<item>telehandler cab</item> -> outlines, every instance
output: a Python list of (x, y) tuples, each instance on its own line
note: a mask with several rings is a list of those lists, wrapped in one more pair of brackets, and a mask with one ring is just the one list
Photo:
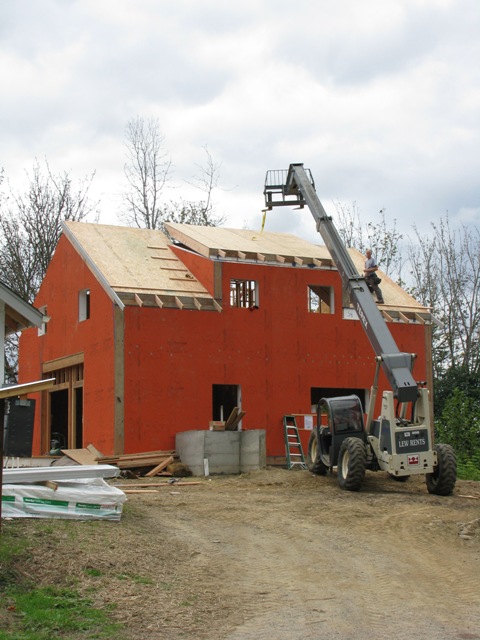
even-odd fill
[[(303, 164), (291, 164), (288, 170), (267, 171), (264, 193), (267, 211), (276, 206), (308, 206), (316, 222), (319, 231), (341, 276), (344, 289), (348, 292), (353, 306), (376, 355), (376, 367), (365, 418), (360, 399), (354, 395), (321, 399), (318, 405), (317, 425), (312, 431), (308, 445), (307, 466), (312, 473), (323, 475), (337, 467), (338, 483), (343, 490), (357, 491), (361, 488), (366, 470), (383, 470), (400, 482), (412, 475), (425, 474), (428, 492), (446, 496), (453, 492), (456, 481), (456, 457), (451, 445), (433, 443), (433, 432), (426, 383), (415, 381), (412, 375), (415, 354), (400, 352), (368, 288), (364, 277), (359, 274), (331, 219), (326, 213), (317, 195), (310, 170), (304, 169)], [(380, 366), (386, 375), (392, 390), (383, 392), (380, 415), (374, 420), (374, 411), (377, 395)]]

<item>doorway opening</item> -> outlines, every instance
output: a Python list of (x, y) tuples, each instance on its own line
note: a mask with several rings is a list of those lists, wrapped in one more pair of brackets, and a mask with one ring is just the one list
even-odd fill
[(226, 421), (235, 407), (241, 408), (241, 389), (240, 385), (214, 385), (212, 387), (212, 419), (215, 421)]
[(50, 396), (50, 451), (59, 451), (63, 449), (69, 448), (68, 433), (68, 389), (57, 391), (51, 391)]

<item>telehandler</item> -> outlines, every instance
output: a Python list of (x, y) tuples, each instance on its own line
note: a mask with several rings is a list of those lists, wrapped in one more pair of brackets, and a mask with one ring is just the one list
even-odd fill
[[(433, 429), (426, 383), (415, 381), (412, 374), (415, 354), (400, 352), (369, 290), (364, 277), (359, 274), (331, 218), (326, 212), (317, 195), (311, 172), (300, 163), (294, 163), (286, 170), (267, 171), (264, 191), (266, 210), (279, 206), (308, 206), (316, 222), (317, 228), (341, 276), (343, 287), (348, 293), (352, 304), (375, 353), (375, 371), (365, 416), (360, 399), (355, 395), (321, 399), (318, 405), (317, 425), (312, 431), (308, 445), (307, 468), (315, 474), (325, 475), (336, 467), (340, 488), (356, 492), (361, 488), (366, 470), (384, 470), (394, 479), (402, 482), (412, 475), (425, 474), (427, 488), (430, 493), (446, 496), (453, 492), (456, 481), (456, 456), (450, 444), (433, 444)], [(380, 366), (384, 371), (392, 390), (383, 391), (380, 415), (374, 419), (374, 411), (377, 395)]]

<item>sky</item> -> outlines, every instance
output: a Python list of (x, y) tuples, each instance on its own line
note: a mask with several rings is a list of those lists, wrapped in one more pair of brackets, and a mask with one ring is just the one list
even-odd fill
[[(414, 226), (423, 234), (446, 213), (453, 224), (480, 225), (480, 1), (474, 0), (273, 0), (143, 0), (0, 0), (0, 163), (11, 189), (21, 191), (35, 162), (46, 159), (54, 173), (69, 172), (74, 181), (95, 172), (90, 197), (99, 201), (100, 223), (121, 225), (122, 195), (125, 190), (125, 134), (127, 123), (136, 117), (158, 120), (174, 172), (165, 199), (202, 198), (189, 184), (206, 160), (205, 147), (219, 168), (219, 186), (214, 193), (215, 211), (230, 228), (261, 229), (265, 173), (273, 169), (288, 169), (289, 163), (301, 163), (312, 171), (318, 195), (327, 212), (335, 217), (338, 206), (356, 207), (363, 221), (379, 223), (383, 209), (388, 226), (394, 223), (402, 233), (411, 234)], [(314, 219), (306, 209), (277, 208), (267, 213), (264, 230), (293, 233), (317, 243)]]

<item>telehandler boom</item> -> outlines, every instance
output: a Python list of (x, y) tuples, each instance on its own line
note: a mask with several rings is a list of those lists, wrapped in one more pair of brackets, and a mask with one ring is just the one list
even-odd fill
[[(278, 206), (308, 206), (316, 222), (317, 229), (322, 237), (339, 272), (342, 282), (375, 353), (376, 367), (365, 420), (360, 399), (354, 395), (332, 398), (322, 398), (319, 403), (317, 425), (311, 434), (308, 447), (307, 466), (312, 472), (322, 475), (336, 467), (340, 488), (356, 491), (361, 488), (366, 470), (385, 470), (395, 479), (402, 481), (415, 474), (425, 474), (428, 492), (440, 495), (451, 495), (456, 482), (456, 460), (454, 451), (449, 445), (441, 444), (433, 445), (433, 432), (427, 390), (422, 383), (417, 383), (412, 374), (415, 354), (400, 352), (369, 290), (364, 277), (359, 274), (331, 218), (326, 212), (317, 195), (311, 172), (300, 163), (290, 164), (288, 171), (267, 171), (264, 193), (266, 209)], [(376, 399), (380, 366), (384, 371), (392, 390), (383, 392), (380, 416), (375, 420), (373, 416)]]

